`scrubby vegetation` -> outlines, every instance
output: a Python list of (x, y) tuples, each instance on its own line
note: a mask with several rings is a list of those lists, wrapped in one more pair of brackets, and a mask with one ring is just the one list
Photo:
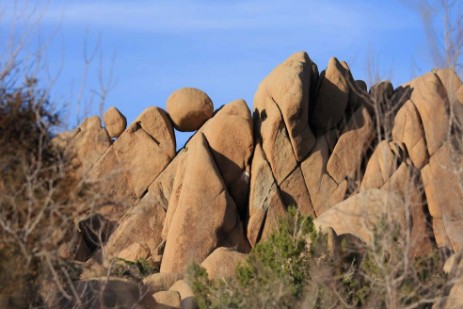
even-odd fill
[(449, 280), (442, 269), (442, 260), (437, 252), (429, 256), (413, 259), (406, 256), (403, 234), (396, 224), (384, 220), (374, 230), (375, 240), (371, 245), (367, 245), (352, 237), (343, 237), (339, 243), (333, 243), (334, 237), (316, 230), (310, 217), (303, 217), (292, 207), (287, 216), (281, 219), (278, 230), (273, 233), (269, 239), (256, 245), (245, 262), (236, 269), (236, 277), (222, 280), (210, 280), (205, 269), (198, 265), (192, 265), (189, 270), (189, 281), (195, 293), (196, 300), (200, 308), (340, 308), (344, 307), (385, 308), (424, 308), (429, 307), (438, 300)]

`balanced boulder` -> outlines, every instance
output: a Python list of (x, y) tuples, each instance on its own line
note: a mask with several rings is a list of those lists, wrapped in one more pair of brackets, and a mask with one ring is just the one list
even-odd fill
[(194, 131), (200, 128), (205, 121), (212, 117), (214, 109), (212, 101), (206, 93), (196, 88), (182, 88), (171, 94), (166, 103), (166, 107), (176, 129), (180, 131)]

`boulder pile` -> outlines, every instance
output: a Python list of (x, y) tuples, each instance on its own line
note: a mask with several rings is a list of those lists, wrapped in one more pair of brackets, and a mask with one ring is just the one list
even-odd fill
[[(336, 235), (351, 234), (368, 243), (371, 239), (371, 228), (384, 214), (410, 229), (410, 256), (426, 255), (435, 247), (452, 252), (463, 250), (463, 196), (461, 164), (461, 144), (463, 117), (463, 83), (451, 69), (435, 70), (395, 89), (390, 82), (381, 82), (368, 89), (364, 81), (354, 79), (346, 62), (331, 58), (326, 69), (320, 73), (317, 66), (304, 51), (292, 55), (272, 71), (260, 84), (255, 95), (252, 111), (244, 100), (236, 100), (215, 111), (211, 99), (201, 89), (185, 88), (174, 92), (167, 101), (167, 112), (157, 107), (148, 107), (127, 129), (125, 117), (115, 108), (110, 108), (104, 116), (104, 127), (98, 116), (90, 117), (81, 124), (70, 140), (80, 166), (81, 176), (104, 185), (107, 194), (119, 202), (102, 205), (97, 211), (103, 223), (114, 226), (98, 247), (80, 259), (108, 267), (116, 256), (131, 260), (142, 258), (158, 262), (161, 272), (143, 281), (155, 303), (177, 308), (193, 306), (191, 290), (182, 278), (187, 266), (193, 262), (204, 265), (211, 277), (218, 277), (233, 274), (233, 269), (260, 240), (266, 239), (276, 226), (278, 217), (286, 212), (289, 205), (294, 205), (304, 214), (313, 216), (318, 227), (332, 229)], [(180, 150), (176, 151), (174, 128), (183, 131), (197, 131)]]

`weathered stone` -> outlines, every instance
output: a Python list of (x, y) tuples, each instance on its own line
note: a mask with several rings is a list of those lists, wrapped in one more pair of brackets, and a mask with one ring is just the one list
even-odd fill
[(119, 137), (123, 132), (126, 129), (127, 123), (126, 117), (115, 107), (110, 107), (106, 112), (103, 117), (106, 129), (110, 137), (115, 138)]
[(291, 206), (289, 205), (297, 206), (303, 215), (310, 215), (314, 216), (315, 214), (308, 190), (307, 189), (301, 170), (298, 166), (282, 183), (279, 188), (282, 200), (286, 206)]
[(340, 137), (327, 164), (327, 171), (338, 184), (347, 177), (353, 179), (360, 170), (361, 164), (366, 152), (370, 146), (374, 136), (374, 131), (373, 122), (365, 106), (361, 106), (354, 114), (349, 121), (343, 133)]
[(169, 290), (172, 291), (176, 291), (180, 294), (181, 298), (181, 308), (184, 309), (194, 309), (198, 308), (194, 300), (194, 294), (190, 286), (183, 280), (180, 280), (175, 283), (172, 286)]
[(134, 262), (141, 259), (145, 259), (150, 255), (150, 251), (146, 244), (140, 244), (142, 243), (135, 242), (130, 245), (121, 251), (119, 252), (118, 257), (125, 260)]
[(319, 135), (324, 133), (333, 128), (341, 121), (348, 103), (349, 92), (348, 77), (348, 72), (338, 60), (334, 57), (329, 60), (327, 68), (323, 76), (320, 77), (319, 84), (319, 88), (317, 93), (317, 97), (315, 101), (314, 111), (310, 116), (311, 123), (314, 125)]
[(257, 91), (254, 101), (255, 108), (254, 117), (254, 122), (255, 130), (261, 143), (265, 156), (271, 167), (274, 177), (279, 184), (288, 177), (297, 165), (297, 161), (292, 148), (283, 120), (280, 110), (274, 101), (262, 91)]
[(111, 140), (106, 130), (101, 125), (101, 119), (97, 116), (86, 118), (76, 131), (76, 134), (72, 141), (73, 147), (79, 161), (80, 161), (83, 173), (88, 172), (91, 167), (98, 161), (111, 145)]
[(205, 268), (208, 274), (209, 279), (223, 279), (237, 276), (235, 270), (237, 266), (245, 261), (247, 255), (243, 253), (238, 252), (229, 248), (220, 247), (214, 250), (200, 265)]
[[(439, 247), (446, 247), (453, 248), (454, 252), (463, 249), (463, 191), (457, 166), (450, 146), (447, 142), (431, 156), (429, 163), (421, 170), (421, 174), (429, 210), (430, 213), (433, 218), (433, 225), (436, 241)], [(441, 235), (442, 231), (445, 235)]]
[(136, 197), (141, 197), (146, 191), (149, 186), (163, 170), (171, 160), (154, 140), (136, 123), (128, 128), (115, 142), (113, 145), (118, 160), (132, 187)]
[(448, 112), (449, 104), (445, 88), (437, 76), (432, 73), (428, 73), (417, 79), (414, 83), (414, 88), (410, 99), (416, 107), (420, 116), (423, 127), (426, 140), (426, 144), (430, 155), (434, 154), (443, 144), (447, 137), (449, 125), (449, 117)]
[(206, 93), (196, 88), (182, 88), (177, 90), (171, 94), (166, 103), (167, 112), (168, 112), (176, 129), (180, 131), (194, 131), (200, 128), (208, 119), (212, 117), (214, 111), (214, 107), (212, 101)]
[(365, 190), (375, 188), (381, 188), (389, 179), (397, 169), (400, 164), (404, 159), (393, 152), (391, 144), (387, 141), (381, 141), (376, 147), (368, 162), (363, 178), (361, 183), (360, 190)]
[(152, 293), (163, 291), (167, 291), (174, 283), (183, 278), (183, 274), (173, 273), (154, 273), (144, 278), (143, 281), (144, 286), (148, 288), (149, 292)]
[(222, 178), (215, 163), (204, 135), (200, 135), (188, 148), (188, 156), (177, 206), (168, 231), (166, 245), (160, 272), (183, 272), (186, 266), (192, 262), (201, 263), (211, 251), (221, 244), (239, 223), (239, 217), (234, 203), (227, 191)]
[(156, 305), (152, 308), (157, 309), (175, 309), (173, 308), (180, 309), (181, 307), (181, 300), (180, 295), (178, 292), (174, 291), (161, 291), (154, 294), (153, 295), (154, 300), (156, 301)]
[(373, 227), (379, 223), (384, 215), (392, 222), (398, 222), (403, 228), (405, 225), (405, 211), (397, 205), (403, 205), (404, 202), (400, 195), (384, 190), (372, 189), (358, 193), (352, 196), (340, 203), (332, 207), (314, 220), (315, 227), (329, 227), (333, 228), (337, 235), (351, 234), (357, 237), (366, 243), (370, 243), (373, 238)]
[(406, 147), (408, 153), (413, 163), (416, 168), (422, 168), (427, 161), (429, 156), (422, 124), (415, 105), (409, 100), (401, 107), (395, 117), (392, 132), (393, 140), (403, 143)]
[(310, 150), (315, 144), (315, 138), (309, 126), (309, 94), (313, 71), (312, 62), (306, 52), (299, 52), (292, 55), (270, 73), (260, 84), (254, 100), (254, 108), (261, 114), (266, 110), (267, 100), (271, 100), (278, 106), (285, 124), (295, 157), (298, 161), (302, 161), (308, 154)]
[(381, 190), (383, 190), (397, 193), (401, 195), (404, 201), (404, 205), (397, 205), (397, 207), (403, 207), (405, 212), (410, 215), (410, 221), (411, 229), (410, 238), (410, 255), (414, 257), (419, 256), (424, 256), (432, 253), (432, 243), (430, 235), (430, 228), (428, 225), (422, 199), (422, 193), (419, 189), (421, 186), (419, 182), (419, 171), (404, 163), (402, 163), (395, 172), (384, 185)]
[(135, 121), (137, 123), (139, 123), (143, 130), (153, 138), (163, 152), (171, 159), (175, 156), (176, 152), (176, 141), (174, 132), (171, 121), (165, 111), (160, 108), (156, 107), (148, 107), (139, 115)]
[(251, 167), (251, 179), (249, 205), (249, 219), (247, 227), (247, 236), (251, 246), (254, 246), (259, 239), (263, 228), (268, 209), (276, 207), (283, 208), (283, 203), (279, 195), (279, 191), (274, 180), (271, 169), (268, 162), (266, 161), (260, 144), (257, 144), (255, 149)]
[[(170, 195), (168, 199), (168, 204), (166, 216), (163, 226), (162, 233), (162, 239), (165, 240), (167, 239), (168, 232), (170, 228), (173, 217), (177, 209), (178, 204), (180, 196), (182, 191), (183, 181), (186, 169), (185, 165), (190, 152), (186, 150), (188, 149), (183, 149), (177, 156), (174, 161), (176, 161), (177, 166), (175, 170), (174, 177), (173, 181)], [(170, 168), (170, 164), (168, 168)]]
[(254, 146), (252, 118), (249, 108), (244, 100), (237, 100), (225, 105), (215, 114), (213, 118), (206, 122), (200, 130), (205, 135), (215, 161), (230, 194), (233, 198), (241, 214), (246, 213), (249, 185), (250, 159), (252, 155)]
[(329, 155), (329, 148), (326, 135), (318, 137), (316, 145), (307, 159), (302, 162), (300, 167), (304, 177), (305, 183), (309, 193), (311, 201), (313, 205), (315, 213), (318, 216), (335, 204), (343, 200), (345, 192), (347, 188), (347, 181), (343, 181), (338, 185), (326, 172), (326, 166)]

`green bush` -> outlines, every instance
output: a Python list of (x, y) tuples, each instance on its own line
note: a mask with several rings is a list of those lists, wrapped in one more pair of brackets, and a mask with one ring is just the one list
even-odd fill
[(438, 254), (416, 259), (408, 258), (406, 249), (402, 240), (403, 232), (397, 224), (384, 221), (374, 229), (374, 242), (368, 246), (352, 236), (338, 237), (339, 242), (336, 251), (333, 244), (328, 241), (329, 235), (316, 231), (311, 218), (302, 216), (294, 208), (290, 208), (287, 216), (282, 218), (278, 228), (267, 241), (260, 242), (253, 248), (246, 261), (236, 269), (236, 277), (222, 280), (209, 280), (206, 271), (198, 265), (190, 265), (187, 279), (193, 289), (198, 306), (202, 308), (338, 308), (346, 307), (386, 308), (401, 308), (406, 307), (427, 308), (440, 297), (447, 280), (442, 270), (442, 263)]

